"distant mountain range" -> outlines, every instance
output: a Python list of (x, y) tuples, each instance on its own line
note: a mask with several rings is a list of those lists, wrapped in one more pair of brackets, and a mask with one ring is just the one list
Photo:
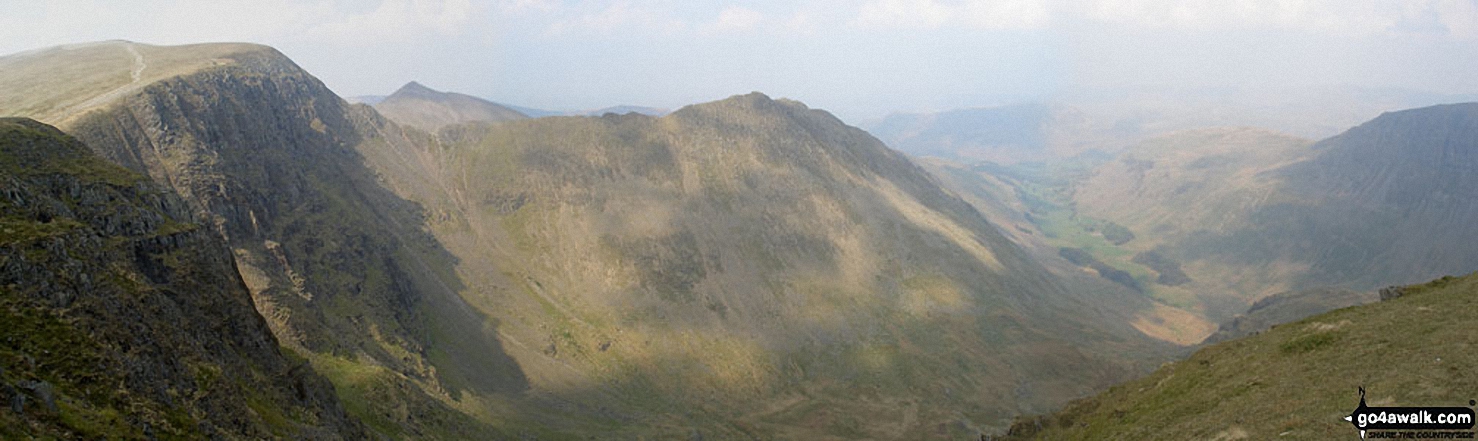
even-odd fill
[(934, 113), (910, 114), (894, 114), (866, 126), (867, 130), (877, 136), (891, 147), (915, 156), (929, 156), (967, 162), (986, 161), (1010, 164), (1068, 157), (1092, 150), (1113, 151), (1121, 141), (1126, 143), (1138, 132), (1097, 121), (1075, 108), (1062, 105), (1018, 104), (998, 107), (963, 109)]
[[(532, 118), (551, 116), (601, 116), (607, 113), (621, 114), (636, 113), (651, 116), (663, 116), (672, 111), (668, 109), (630, 105), (620, 105), (592, 110), (580, 110), (570, 111), (550, 110), (495, 103), (491, 101), (460, 94), (430, 91), (435, 94), (421, 93), (421, 98), (437, 101), (442, 108), (441, 112), (460, 112), (467, 121), (499, 121), (509, 119), (505, 111), (493, 111), (480, 118), (472, 115), (478, 115), (476, 108), (490, 108), (494, 106), (507, 109)], [(350, 103), (359, 103), (376, 106), (395, 94), (388, 96), (370, 95), (343, 98)], [(431, 90), (415, 82), (410, 82), (400, 90), (404, 91), (408, 88), (413, 91), (420, 89)], [(464, 107), (470, 107), (470, 109), (458, 110)]]
[(563, 111), (539, 109), (516, 106), (509, 106), (532, 117), (555, 116), (601, 116), (608, 113), (619, 114), (636, 113), (651, 116), (664, 116), (672, 111), (668, 109), (631, 105), (619, 105), (591, 110), (585, 110)]

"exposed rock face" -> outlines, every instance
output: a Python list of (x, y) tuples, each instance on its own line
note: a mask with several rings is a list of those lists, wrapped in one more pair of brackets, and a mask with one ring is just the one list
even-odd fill
[(1388, 286), (1379, 290), (1379, 301), (1385, 301), (1395, 299), (1401, 297), (1404, 293), (1403, 288), (1398, 286)]
[[(453, 259), (424, 230), (421, 208), (384, 189), (355, 148), (393, 129), (369, 107), (349, 105), (277, 51), (263, 46), (224, 46), (216, 65), (154, 82), (114, 103), (78, 117), (65, 127), (104, 156), (174, 188), (233, 249), (235, 259), (257, 305), (284, 345), (314, 355), (314, 363), (322, 369), (343, 362), (376, 372), (374, 385), (360, 384), (364, 389), (409, 391), (409, 398), (367, 400), (366, 408), (403, 406), (404, 399), (416, 402), (413, 409), (447, 413), (448, 407), (425, 394), (448, 400), (464, 391), (517, 393), (527, 387), (519, 368), (505, 355), (482, 316), (460, 304), (461, 283), (447, 271)], [(376, 427), (392, 425), (412, 436), (425, 428), (403, 415)], [(454, 353), (461, 362), (432, 366), (431, 353)], [(330, 378), (340, 379), (342, 371), (330, 369)], [(431, 343), (436, 336), (447, 336), (439, 346)], [(443, 380), (450, 375), (463, 380), (450, 384)], [(365, 411), (359, 415), (380, 415), (387, 412)]]
[(138, 175), (96, 158), (84, 145), (49, 126), (28, 119), (0, 119), (0, 256), (0, 369), (0, 397), (10, 406), (0, 413), (0, 439), (29, 437), (98, 438), (184, 437), (357, 439), (365, 436), (361, 425), (346, 415), (330, 385), (300, 361), (285, 357), (262, 317), (253, 308), (248, 291), (236, 272), (230, 252), (214, 231), (201, 227), (190, 209), (171, 192)]

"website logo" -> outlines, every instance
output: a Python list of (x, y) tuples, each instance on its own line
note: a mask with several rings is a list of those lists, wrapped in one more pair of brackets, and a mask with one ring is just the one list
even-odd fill
[[(1372, 433), (1374, 438), (1417, 439), (1474, 439), (1473, 430), (1475, 413), (1473, 409), (1468, 407), (1370, 407), (1366, 404), (1364, 387), (1359, 387), (1360, 401), (1358, 406), (1350, 415), (1343, 417), (1358, 429), (1363, 440), (1367, 437), (1367, 431), (1381, 431)], [(1470, 406), (1478, 403), (1469, 400)]]

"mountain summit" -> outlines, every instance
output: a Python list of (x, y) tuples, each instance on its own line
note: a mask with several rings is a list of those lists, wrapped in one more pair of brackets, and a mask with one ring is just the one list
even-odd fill
[(473, 121), (490, 122), (507, 121), (528, 118), (524, 114), (499, 104), (464, 94), (436, 91), (412, 80), (389, 96), (374, 105), (375, 109), (391, 120), (429, 132), (434, 133), (443, 126)]

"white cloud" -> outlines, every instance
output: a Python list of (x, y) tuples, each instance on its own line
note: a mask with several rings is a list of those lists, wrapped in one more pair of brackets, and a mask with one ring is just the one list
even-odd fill
[(1060, 0), (869, 0), (855, 5), (854, 26), (865, 29), (902, 29), (927, 30), (953, 27), (990, 30), (1039, 29), (1051, 27), (1054, 21), (1106, 23), (1131, 29), (1164, 29), (1182, 31), (1213, 31), (1277, 29), (1341, 36), (1359, 36), (1401, 34), (1429, 34), (1465, 38), (1478, 37), (1478, 0)]
[(597, 11), (585, 13), (580, 13), (570, 18), (558, 19), (549, 26), (548, 33), (552, 35), (581, 34), (608, 34), (632, 32), (653, 33), (668, 35), (676, 34), (690, 27), (686, 22), (672, 16), (670, 12), (650, 5), (634, 3), (630, 1), (616, 1)]
[(307, 36), (330, 39), (341, 42), (370, 42), (386, 39), (404, 39), (419, 36), (460, 36), (472, 22), (478, 9), (470, 0), (382, 0), (377, 7), (367, 12), (349, 15), (314, 26), (307, 31)]
[(1438, 0), (1432, 6), (1440, 21), (1452, 36), (1469, 39), (1478, 38), (1478, 1), (1470, 0)]
[(961, 8), (960, 18), (967, 25), (973, 28), (984, 29), (1031, 29), (1045, 27), (1051, 18), (1051, 9), (1046, 2), (1038, 0), (1002, 0), (996, 1), (980, 0), (966, 2)]
[(1134, 28), (1194, 31), (1219, 31), (1268, 29), (1291, 30), (1343, 36), (1426, 33), (1444, 34), (1455, 37), (1472, 37), (1478, 34), (1478, 1), (1472, 0), (1191, 0), (1176, 2), (1153, 0), (1096, 0), (1083, 11), (1086, 18)]
[(721, 11), (716, 20), (709, 28), (719, 32), (744, 31), (751, 30), (757, 27), (765, 18), (763, 14), (752, 9), (738, 6), (730, 6)]
[(933, 0), (874, 0), (862, 5), (855, 21), (856, 25), (865, 28), (931, 29), (939, 28), (950, 20), (951, 8)]
[(860, 6), (854, 24), (862, 28), (935, 29), (950, 26), (989, 30), (1034, 29), (1045, 27), (1052, 15), (1052, 11), (1046, 0), (971, 0), (946, 2), (937, 0), (872, 0)]

